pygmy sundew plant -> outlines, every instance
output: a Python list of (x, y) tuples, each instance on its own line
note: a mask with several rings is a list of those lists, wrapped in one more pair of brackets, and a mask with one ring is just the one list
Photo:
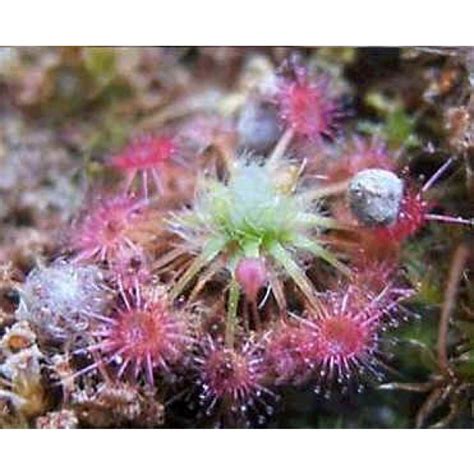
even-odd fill
[(296, 318), (305, 334), (299, 353), (303, 353), (309, 374), (315, 374), (317, 392), (323, 389), (330, 390), (334, 382), (344, 385), (356, 382), (359, 389), (363, 388), (364, 377), (381, 380), (383, 376), (378, 360), (382, 351), (378, 342), (388, 326), (397, 326), (402, 318), (398, 311), (400, 302), (413, 294), (412, 290), (405, 288), (396, 288), (390, 280), (379, 293), (370, 292), (365, 288), (353, 284), (343, 285), (337, 291), (327, 291), (322, 297), (322, 303), (320, 312), (309, 311), (305, 318)]
[(69, 246), (75, 253), (75, 261), (103, 261), (112, 259), (123, 254), (128, 250), (137, 248), (132, 238), (146, 206), (145, 201), (124, 195), (99, 197), (93, 201), (70, 232)]
[(273, 412), (272, 403), (275, 399), (275, 395), (265, 386), (266, 369), (263, 358), (262, 346), (254, 341), (247, 341), (242, 348), (229, 348), (207, 336), (201, 346), (199, 352), (194, 358), (197, 375), (200, 403), (208, 416), (219, 410), (223, 417), (232, 416), (238, 422), (248, 423), (249, 415), (263, 420)]
[(307, 68), (297, 64), (291, 64), (287, 74), (281, 74), (278, 79), (275, 101), (278, 107), (281, 121), (294, 136), (307, 140), (319, 142), (325, 137), (332, 137), (338, 121), (342, 115), (339, 103), (339, 98), (335, 97), (329, 77), (324, 75), (310, 72)]
[(283, 192), (277, 185), (278, 171), (273, 168), (273, 163), (267, 162), (260, 163), (254, 158), (244, 156), (236, 161), (226, 183), (213, 178), (203, 179), (199, 185), (197, 198), (193, 208), (174, 215), (170, 221), (171, 229), (182, 238), (183, 253), (197, 254), (192, 263), (175, 284), (171, 292), (173, 297), (177, 297), (203, 269), (207, 268), (204, 278), (208, 279), (221, 268), (226, 268), (232, 279), (228, 309), (230, 313), (235, 312), (238, 299), (238, 285), (235, 279), (236, 267), (242, 259), (263, 257), (271, 266), (268, 271), (276, 275), (280, 267), (290, 277), (313, 306), (317, 308), (318, 302), (311, 283), (298, 263), (298, 253), (305, 252), (328, 262), (339, 270), (347, 273), (347, 268), (317, 239), (323, 230), (339, 227), (336, 221), (319, 213), (315, 204), (306, 202), (302, 194)]
[(101, 364), (113, 364), (118, 366), (117, 376), (121, 378), (128, 370), (135, 379), (143, 372), (149, 385), (154, 385), (156, 371), (163, 375), (170, 375), (178, 362), (183, 362), (187, 349), (192, 343), (189, 327), (189, 321), (182, 312), (174, 310), (169, 304), (165, 293), (158, 289), (152, 290), (142, 295), (142, 290), (138, 284), (133, 292), (120, 291), (120, 300), (109, 316), (100, 318), (101, 326), (91, 333), (92, 337), (97, 338), (98, 342), (90, 344), (86, 351), (93, 353), (98, 352), (100, 356), (99, 360), (85, 370), (91, 370)]
[(110, 161), (112, 165), (126, 175), (126, 181), (125, 185), (127, 192), (131, 187), (133, 182), (138, 173), (141, 175), (144, 196), (148, 199), (149, 191), (149, 179), (151, 178), (157, 191), (162, 191), (161, 173), (164, 167), (177, 152), (177, 146), (175, 142), (172, 138), (165, 136), (158, 136), (146, 135), (132, 141), (127, 147), (118, 154), (113, 156)]

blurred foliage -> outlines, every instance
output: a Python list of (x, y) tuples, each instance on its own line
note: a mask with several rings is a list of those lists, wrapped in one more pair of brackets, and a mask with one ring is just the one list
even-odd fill
[(383, 121), (380, 123), (362, 121), (358, 123), (357, 127), (361, 132), (365, 132), (374, 135), (378, 135), (384, 137), (390, 148), (395, 150), (402, 149), (411, 149), (420, 146), (420, 141), (416, 134), (416, 119), (406, 111), (402, 102), (400, 99), (390, 99), (378, 92), (371, 92), (366, 95), (365, 100), (366, 105), (372, 108)]

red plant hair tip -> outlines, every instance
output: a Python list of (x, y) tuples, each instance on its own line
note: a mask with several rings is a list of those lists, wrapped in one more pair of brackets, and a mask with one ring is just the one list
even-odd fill
[(120, 153), (112, 157), (110, 161), (113, 167), (125, 173), (127, 177), (126, 186), (128, 191), (137, 174), (141, 175), (144, 192), (145, 196), (148, 197), (148, 184), (150, 177), (153, 181), (158, 192), (162, 189), (160, 173), (165, 165), (177, 153), (177, 145), (175, 141), (169, 137), (163, 136), (158, 137), (150, 135), (146, 135), (136, 139), (130, 144)]
[(296, 136), (312, 140), (319, 140), (323, 137), (332, 136), (334, 131), (337, 120), (341, 115), (339, 107), (331, 92), (328, 78), (324, 76), (312, 78), (305, 69), (299, 67), (292, 78), (281, 77), (278, 86), (278, 91), (276, 95), (276, 102), (279, 108), (281, 121), (289, 128), (293, 130)]

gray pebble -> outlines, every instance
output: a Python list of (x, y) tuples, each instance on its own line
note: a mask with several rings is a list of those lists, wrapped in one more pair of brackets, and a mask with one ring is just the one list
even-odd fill
[(362, 224), (370, 226), (385, 225), (389, 225), (394, 223), (398, 216), (403, 195), (403, 181), (392, 172), (381, 169), (368, 169), (358, 173), (351, 179), (348, 190), (348, 198), (351, 210), (356, 217)]
[(242, 148), (260, 153), (264, 153), (273, 147), (281, 134), (275, 109), (271, 104), (267, 104), (251, 101), (242, 109), (237, 126), (239, 137), (239, 145)]

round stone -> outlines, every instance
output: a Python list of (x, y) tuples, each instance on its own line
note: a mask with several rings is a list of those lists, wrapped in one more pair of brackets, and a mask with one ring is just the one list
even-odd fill
[(351, 179), (348, 190), (348, 197), (351, 210), (356, 217), (362, 224), (370, 226), (385, 225), (393, 224), (397, 219), (399, 212), (404, 190), (403, 181), (392, 172), (381, 169), (368, 169), (358, 173)]
[(271, 104), (258, 103), (251, 100), (243, 109), (240, 115), (237, 126), (239, 137), (239, 146), (244, 149), (261, 153), (269, 151), (276, 143), (281, 133), (278, 123), (276, 112)]

